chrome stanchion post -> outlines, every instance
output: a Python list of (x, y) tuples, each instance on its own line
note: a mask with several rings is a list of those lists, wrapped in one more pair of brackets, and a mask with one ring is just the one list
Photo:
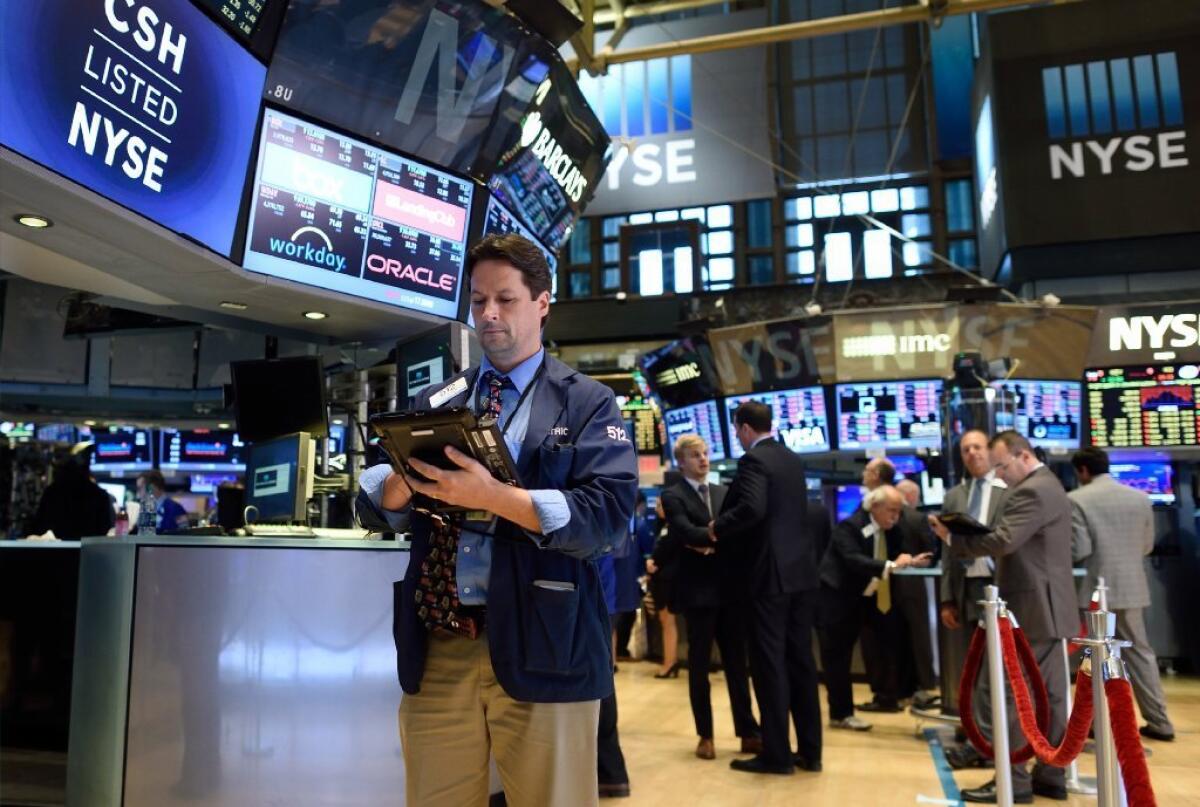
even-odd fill
[(1082, 643), (1088, 645), (1092, 663), (1094, 728), (1097, 767), (1098, 807), (1123, 807), (1126, 803), (1124, 788), (1120, 775), (1104, 684), (1108, 679), (1124, 677), (1121, 659), (1112, 651), (1116, 616), (1108, 611), (1101, 610), (1087, 612), (1089, 638)]
[(999, 597), (998, 587), (990, 585), (985, 587), (985, 599), (978, 603), (983, 609), (987, 643), (987, 654), (992, 714), (992, 742), (994, 754), (996, 798), (998, 807), (1013, 807), (1012, 775), (1010, 759), (1008, 726), (999, 621), (1005, 603)]
[[(1097, 794), (1095, 780), (1086, 780), (1079, 775), (1077, 758), (1067, 766), (1065, 785), (1068, 792), (1076, 794), (1093, 796)], [(1069, 717), (1073, 710), (1073, 701), (1072, 682), (1069, 653), (1066, 639), (1062, 639), (1061, 645), (1066, 681), (1066, 710)]]

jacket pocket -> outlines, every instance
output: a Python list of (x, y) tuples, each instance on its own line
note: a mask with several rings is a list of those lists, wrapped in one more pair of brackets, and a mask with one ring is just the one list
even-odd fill
[(579, 592), (573, 586), (566, 588), (569, 584), (554, 586), (546, 585), (554, 581), (539, 581), (529, 586), (528, 606), (523, 617), (526, 642), (525, 669), (530, 672), (563, 675), (570, 673), (579, 604)]
[(563, 489), (566, 485), (575, 457), (575, 446), (567, 444), (548, 445), (539, 446), (539, 484), (548, 489)]

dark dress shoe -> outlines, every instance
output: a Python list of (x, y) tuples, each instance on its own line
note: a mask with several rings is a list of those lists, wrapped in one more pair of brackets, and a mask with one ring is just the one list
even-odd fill
[(1139, 728), (1139, 734), (1143, 737), (1164, 742), (1173, 742), (1175, 738), (1175, 733), (1165, 733), (1157, 730), (1148, 725)]
[(745, 737), (741, 738), (741, 753), (757, 755), (761, 754), (763, 750), (763, 745), (761, 737), (755, 737)]
[(763, 760), (761, 756), (757, 756), (747, 759), (736, 759), (731, 762), (730, 767), (734, 770), (745, 772), (765, 774), (790, 775), (794, 772), (794, 765), (780, 765), (770, 764)]
[(815, 761), (810, 761), (799, 754), (793, 757), (795, 768), (808, 772), (822, 772), (822, 764), (819, 760)]
[[(979, 787), (961, 790), (960, 794), (963, 801), (971, 803), (984, 803), (993, 804), (997, 803), (997, 796), (995, 782), (991, 781)], [(1013, 803), (1026, 804), (1034, 803), (1033, 792), (1023, 794), (1014, 794)]]
[(710, 760), (715, 759), (715, 747), (712, 739), (708, 738), (701, 738), (695, 752), (696, 756), (701, 759)]
[(1042, 783), (1035, 780), (1032, 784), (1032, 790), (1034, 795), (1052, 800), (1065, 801), (1068, 799), (1068, 793), (1065, 785)]
[(603, 783), (599, 783), (599, 798), (626, 798), (631, 796), (630, 784), (626, 783), (613, 783), (609, 784)]
[(994, 762), (980, 754), (974, 747), (967, 743), (962, 745), (952, 746), (945, 749), (945, 755), (948, 763), (953, 770), (960, 770), (974, 768), (989, 768), (994, 767)]
[(898, 713), (903, 710), (898, 703), (892, 702), (882, 702), (877, 700), (873, 700), (856, 706), (857, 709), (865, 712), (886, 713)]

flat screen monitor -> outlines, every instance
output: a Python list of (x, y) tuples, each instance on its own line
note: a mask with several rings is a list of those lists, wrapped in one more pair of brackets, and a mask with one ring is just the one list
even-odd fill
[(244, 445), (236, 432), (229, 430), (212, 430), (206, 429), (188, 430), (160, 429), (159, 468), (165, 472), (191, 472), (240, 471), (245, 470)]
[(118, 512), (125, 507), (127, 497), (130, 491), (129, 487), (121, 483), (111, 482), (98, 482), (97, 484), (112, 498), (113, 504), (114, 512)]
[(11, 442), (25, 442), (33, 439), (37, 433), (37, 429), (36, 424), (32, 423), (12, 422), (0, 422), (0, 435), (4, 436)]
[(557, 255), (556, 251), (546, 246), (531, 229), (521, 222), (519, 218), (492, 194), (488, 201), (484, 229), (484, 235), (496, 233), (516, 233), (523, 236), (533, 242), (545, 255), (551, 272), (552, 284), (552, 298), (557, 295)]
[(888, 455), (887, 459), (894, 467), (897, 473), (902, 476), (908, 478), (919, 476), (926, 468), (925, 463), (918, 457), (914, 455)]
[(395, 154), (269, 108), (264, 113), (243, 264), (248, 270), (393, 306), (451, 318), (457, 317), (474, 183), (412, 159)]
[(1136, 367), (1086, 370), (1086, 375), (1091, 445), (1105, 448), (1178, 447), (1194, 447), (1199, 445), (1197, 435), (1197, 387), (1200, 383), (1200, 368), (1196, 365), (1144, 365)]
[(866, 492), (861, 486), (853, 485), (848, 486), (840, 485), (836, 489), (836, 517), (839, 522), (853, 515), (861, 505)]
[(257, 442), (303, 431), (315, 437), (326, 437), (328, 433), (324, 378), (320, 358), (313, 356), (280, 359), (256, 360), (232, 362), (231, 369), (237, 415), (237, 433), (244, 442)]
[(70, 443), (75, 443), (77, 440), (77, 430), (72, 424), (39, 424), (36, 429), (36, 436), (39, 441), (49, 442)]
[(152, 4), (39, 0), (0, 3), (0, 109), (6, 112), (0, 131), (0, 143), (53, 171), (169, 229), (186, 235), (227, 257), (231, 253), (267, 68), (189, 0), (156, 0)]
[(922, 448), (937, 449), (941, 443), (940, 413), (941, 380), (906, 380), (838, 384), (836, 388), (839, 448), (843, 450), (888, 450)]
[(699, 403), (674, 409), (665, 410), (663, 416), (667, 440), (666, 451), (672, 453), (676, 439), (688, 434), (695, 434), (703, 438), (708, 445), (710, 460), (716, 462), (728, 459), (727, 445), (722, 426), (722, 415), (716, 400), (710, 400)]
[(639, 398), (633, 398), (621, 405), (622, 419), (628, 424), (626, 428), (628, 437), (634, 444), (638, 454), (659, 454), (662, 448), (659, 435), (658, 420), (654, 409), (649, 402)]
[(992, 382), (991, 386), (1013, 395), (1015, 405), (1013, 414), (997, 415), (997, 430), (1012, 429), (1029, 439), (1034, 446), (1050, 449), (1074, 449), (1079, 447), (1082, 428), (1082, 385), (1079, 381), (1011, 379), (1013, 380)]
[(130, 427), (113, 426), (106, 429), (92, 429), (90, 437), (94, 445), (91, 467), (93, 471), (104, 473), (140, 472), (153, 469), (152, 435), (150, 430)]
[(246, 42), (250, 41), (258, 27), (264, 11), (267, 7), (287, 0), (193, 0), (199, 5), (209, 10), (236, 36)]
[(1173, 484), (1173, 471), (1171, 463), (1166, 461), (1141, 461), (1117, 462), (1110, 462), (1109, 474), (1115, 479), (1123, 484), (1146, 493), (1155, 505), (1173, 505), (1177, 502)]
[(246, 479), (246, 505), (255, 507), (258, 515), (250, 521), (260, 523), (307, 523), (307, 501), (312, 496), (315, 452), (312, 436), (306, 433), (300, 433), (252, 444), (248, 451)]
[(734, 435), (733, 415), (738, 406), (747, 401), (759, 401), (772, 407), (773, 423), (772, 433), (792, 451), (798, 453), (811, 453), (828, 452), (831, 448), (824, 389), (821, 385), (796, 389), (755, 393), (726, 398), (725, 402), (730, 438), (731, 458), (738, 459), (745, 453)]

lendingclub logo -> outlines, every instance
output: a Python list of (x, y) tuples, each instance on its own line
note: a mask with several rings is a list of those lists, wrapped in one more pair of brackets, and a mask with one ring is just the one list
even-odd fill
[(268, 240), (268, 248), (272, 254), (339, 272), (346, 268), (346, 258), (336, 253), (328, 236), (318, 228), (310, 225), (302, 227), (295, 231), (288, 240), (271, 236)]
[(1092, 170), (1106, 176), (1118, 170), (1139, 172), (1157, 168), (1187, 167), (1183, 106), (1176, 52), (1165, 52), (1043, 68), (1041, 76), (1048, 139), (1055, 142), (1048, 145), (1051, 178), (1084, 177)]

